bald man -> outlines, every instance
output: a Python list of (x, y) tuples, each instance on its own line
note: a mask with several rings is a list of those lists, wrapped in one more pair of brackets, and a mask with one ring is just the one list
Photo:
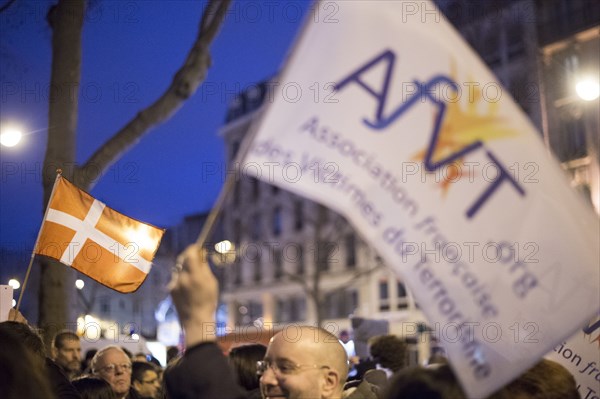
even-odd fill
[[(169, 285), (174, 303), (185, 333), (186, 352), (182, 359), (170, 370), (165, 373), (168, 395), (174, 398), (193, 398), (240, 399), (245, 397), (244, 392), (236, 385), (234, 376), (219, 348), (216, 344), (215, 314), (218, 295), (218, 284), (206, 261), (206, 254), (193, 245), (181, 254)], [(289, 327), (272, 338), (263, 361), (259, 365), (261, 391), (264, 398), (313, 399), (340, 399), (348, 370), (347, 356), (343, 347), (335, 336), (322, 329), (307, 326), (299, 327)]]
[(261, 391), (264, 398), (271, 398), (284, 397), (290, 399), (341, 399), (344, 384), (348, 373), (348, 366), (347, 355), (344, 348), (335, 336), (322, 329), (308, 326), (290, 327), (274, 336), (270, 342), (263, 362), (259, 363), (258, 373), (261, 375), (260, 380)]

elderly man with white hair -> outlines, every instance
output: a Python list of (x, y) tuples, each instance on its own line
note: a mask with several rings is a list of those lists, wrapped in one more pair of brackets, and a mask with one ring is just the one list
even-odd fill
[(128, 356), (120, 347), (111, 345), (100, 350), (96, 353), (91, 362), (92, 373), (96, 376), (105, 380), (110, 384), (113, 391), (116, 395), (118, 399), (137, 399), (137, 394), (131, 389), (131, 379), (132, 363)]

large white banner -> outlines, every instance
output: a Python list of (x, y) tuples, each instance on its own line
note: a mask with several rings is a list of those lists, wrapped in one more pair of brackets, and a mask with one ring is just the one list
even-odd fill
[(568, 339), (556, 345), (554, 349), (544, 357), (560, 363), (572, 373), (576, 381), (579, 393), (582, 399), (600, 399), (600, 315), (599, 315), (581, 328), (572, 336)]
[(570, 188), (558, 164), (548, 156), (540, 136), (503, 87), (431, 3), (400, 1), (326, 1), (316, 7), (287, 63), (243, 165), (243, 171), (326, 205), (344, 214), (407, 283), (445, 345), (454, 368), (470, 398), (483, 398), (522, 372), (583, 325), (599, 309), (599, 253), (598, 218)]

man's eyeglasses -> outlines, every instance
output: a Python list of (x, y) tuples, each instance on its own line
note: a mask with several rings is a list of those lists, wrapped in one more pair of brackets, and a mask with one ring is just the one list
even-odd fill
[(290, 375), (295, 374), (299, 372), (303, 369), (317, 369), (330, 368), (329, 366), (323, 365), (316, 365), (296, 364), (289, 362), (285, 361), (279, 362), (272, 362), (268, 360), (257, 361), (257, 375), (262, 376), (266, 371), (269, 367), (276, 375)]
[(132, 367), (130, 363), (123, 363), (121, 364), (109, 364), (105, 366), (98, 369), (96, 370), (107, 374), (115, 374), (116, 370), (118, 369), (124, 372), (131, 372)]

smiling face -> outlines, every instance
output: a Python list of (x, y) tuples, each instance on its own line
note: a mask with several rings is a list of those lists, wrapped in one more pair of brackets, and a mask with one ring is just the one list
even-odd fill
[(110, 348), (103, 352), (98, 358), (94, 367), (94, 372), (100, 377), (108, 382), (119, 398), (123, 397), (128, 393), (131, 382), (131, 362), (128, 356), (122, 351), (116, 348)]
[(303, 327), (291, 334), (279, 333), (273, 337), (266, 352), (265, 360), (272, 365), (265, 369), (260, 379), (261, 392), (264, 398), (311, 399), (321, 399), (336, 398), (340, 396), (347, 372), (345, 368), (345, 352), (335, 337), (325, 337), (322, 330), (307, 327)]

